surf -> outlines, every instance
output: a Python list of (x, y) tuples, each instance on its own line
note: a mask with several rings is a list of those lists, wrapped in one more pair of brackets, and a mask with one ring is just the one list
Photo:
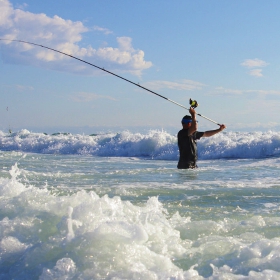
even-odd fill
[[(118, 133), (108, 133), (87, 135), (66, 133), (55, 133), (51, 134), (41, 133), (35, 133), (24, 129), (11, 134), (0, 131), (0, 151), (17, 151), (44, 154), (83, 155), (89, 155), (103, 157), (136, 157), (157, 160), (178, 160), (177, 136), (162, 130), (151, 130), (146, 133), (133, 133), (129, 131), (122, 131)], [(280, 132), (271, 131), (267, 132), (252, 132), (248, 133), (238, 132), (224, 132), (209, 138), (203, 138), (198, 141), (198, 156), (200, 160), (217, 159), (255, 159), (270, 157), (279, 157), (280, 153)]]

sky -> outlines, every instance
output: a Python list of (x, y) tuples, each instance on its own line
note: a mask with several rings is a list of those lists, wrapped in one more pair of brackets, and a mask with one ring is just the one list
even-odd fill
[[(144, 129), (163, 129), (173, 134), (181, 128), (181, 120), (184, 115), (189, 114), (187, 110), (143, 89), (80, 61), (41, 47), (8, 40), (22, 40), (52, 48), (76, 57), (103, 68), (155, 92), (188, 108), (190, 97), (199, 103), (196, 111), (202, 115), (227, 126), (227, 131), (263, 131), (280, 129), (280, 87), (279, 83), (280, 65), (280, 20), (279, 16), (280, 0), (259, 1), (251, 0), (197, 0), (144, 0), (140, 1), (122, 0), (116, 1), (78, 0), (50, 0), (46, 1), (30, 0), (0, 0), (0, 38), (6, 40), (0, 40), (0, 131), (27, 129), (36, 132), (57, 132), (90, 133), (125, 130), (140, 131)], [(199, 130), (217, 129), (217, 125), (199, 116)]]

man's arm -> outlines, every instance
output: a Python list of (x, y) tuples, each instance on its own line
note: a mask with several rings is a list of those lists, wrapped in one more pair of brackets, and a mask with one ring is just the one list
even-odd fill
[(226, 128), (227, 127), (223, 124), (221, 124), (219, 129), (209, 131), (205, 131), (202, 137), (210, 137), (220, 132)]
[(188, 135), (192, 135), (196, 130), (197, 132), (197, 127), (196, 114), (195, 110), (191, 107), (189, 110), (189, 114), (190, 113), (192, 117), (192, 121), (191, 125), (188, 130)]

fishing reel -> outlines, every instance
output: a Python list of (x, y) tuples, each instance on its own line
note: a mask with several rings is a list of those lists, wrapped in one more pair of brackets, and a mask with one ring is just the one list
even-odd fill
[(190, 97), (189, 103), (191, 107), (191, 108), (195, 109), (194, 108), (198, 107), (199, 104), (198, 104), (196, 100), (192, 100)]

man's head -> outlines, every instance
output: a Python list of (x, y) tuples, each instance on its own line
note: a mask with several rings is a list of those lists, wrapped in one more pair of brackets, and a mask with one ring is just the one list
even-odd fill
[(187, 115), (183, 117), (181, 122), (184, 128), (185, 125), (185, 127), (189, 127), (191, 125), (192, 121), (192, 117), (188, 115)]

